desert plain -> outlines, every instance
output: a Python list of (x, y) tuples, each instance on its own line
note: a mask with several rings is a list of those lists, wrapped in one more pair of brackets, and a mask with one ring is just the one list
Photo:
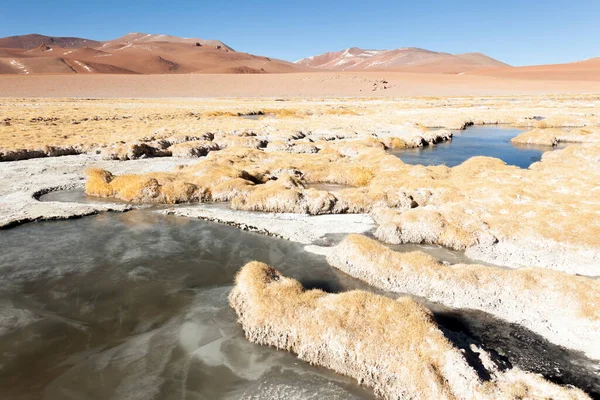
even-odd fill
[[(593, 60), (584, 65), (487, 69), (460, 74), (400, 71), (328, 71), (263, 74), (176, 74), (168, 75), (78, 74), (0, 75), (0, 229), (0, 236), (48, 220), (62, 220), (107, 213), (144, 213), (142, 219), (204, 220), (294, 243), (357, 288), (350, 290), (328, 290), (327, 278), (319, 285), (305, 285), (279, 269), (254, 260), (236, 265), (224, 291), (215, 296), (228, 301), (238, 323), (226, 329), (241, 329), (250, 342), (287, 351), (310, 364), (325, 367), (367, 388), (366, 392), (344, 391), (346, 381), (329, 394), (334, 398), (370, 396), (400, 398), (580, 399), (600, 396), (600, 174), (600, 74)], [(108, 396), (136, 386), (109, 369), (121, 356), (137, 372), (156, 368), (145, 387), (148, 393), (191, 393), (175, 385), (190, 385), (169, 368), (174, 365), (192, 375), (188, 360), (181, 365), (175, 354), (189, 344), (180, 330), (175, 342), (159, 341), (175, 332), (168, 318), (160, 324), (135, 329), (119, 338), (120, 355), (76, 344), (73, 353), (88, 351), (94, 367), (68, 356), (58, 368), (41, 367), (39, 388), (30, 389), (32, 395), (60, 396), (72, 389), (83, 368), (106, 370), (115, 389), (103, 388)], [(523, 169), (497, 158), (474, 155), (456, 166), (407, 164), (396, 151), (432, 150), (475, 126), (518, 128), (509, 145), (519, 148), (535, 148), (542, 156)], [(470, 313), (524, 330), (546, 348), (527, 362), (513, 354), (501, 354), (487, 340), (450, 327), (440, 318), (440, 309)], [(26, 311), (18, 301), (3, 299), (0, 336), (27, 344), (18, 335), (48, 319), (78, 328), (80, 322), (49, 317), (44, 307)], [(246, 390), (247, 398), (283, 398), (299, 390), (267, 381)], [(0, 370), (10, 384), (0, 386), (17, 398), (28, 384), (10, 372), (24, 361), (9, 355)], [(131, 351), (145, 338), (158, 341), (164, 360)], [(41, 274), (38, 279), (59, 280), (74, 272)], [(8, 267), (2, 275), (19, 282), (21, 272)], [(459, 257), (452, 262), (437, 256), (445, 251)], [(550, 366), (560, 355), (562, 364), (556, 373)], [(200, 355), (206, 343), (189, 345)], [(527, 353), (527, 340), (517, 344)]]

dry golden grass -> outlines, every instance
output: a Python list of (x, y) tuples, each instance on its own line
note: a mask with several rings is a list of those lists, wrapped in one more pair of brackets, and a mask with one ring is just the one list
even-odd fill
[(555, 146), (558, 142), (557, 137), (561, 136), (563, 133), (560, 129), (552, 128), (544, 129), (538, 128), (533, 129), (533, 130), (522, 133), (515, 137), (511, 139), (511, 143), (515, 144), (532, 145), (530, 144), (538, 145)]
[(303, 118), (310, 114), (310, 112), (304, 111), (298, 109), (278, 108), (266, 108), (263, 110), (264, 114), (269, 114), (279, 118)]
[(384, 290), (420, 296), (452, 307), (478, 309), (498, 316), (503, 319), (521, 324), (563, 345), (594, 353), (595, 358), (600, 354), (594, 348), (600, 335), (600, 311), (597, 306), (600, 302), (600, 281), (549, 270), (530, 268), (511, 270), (472, 264), (445, 265), (425, 253), (419, 252), (402, 253), (393, 251), (372, 239), (359, 235), (349, 235), (327, 256), (330, 264), (353, 276)]
[(169, 147), (169, 151), (171, 152), (172, 156), (179, 157), (198, 157), (205, 156), (212, 151), (216, 151), (220, 149), (220, 147), (217, 143), (204, 140), (197, 140), (199, 141), (194, 141), (179, 143), (173, 145)]
[(394, 137), (390, 137), (392, 138), (386, 138), (382, 139), (382, 143), (384, 144), (386, 148), (395, 149), (400, 149), (409, 147), (406, 141), (402, 139)]
[(390, 243), (420, 243), (437, 244), (457, 250), (463, 250), (480, 242), (486, 234), (485, 227), (469, 216), (461, 213), (454, 213), (450, 210), (444, 214), (425, 208), (420, 207), (399, 212), (396, 210), (383, 208), (375, 210), (372, 215), (379, 226), (376, 235)]
[(207, 117), (238, 117), (240, 113), (236, 112), (226, 111), (221, 111), (218, 110), (214, 111), (209, 111), (204, 113), (203, 115)]
[(369, 147), (384, 149), (386, 148), (385, 144), (378, 140), (374, 137), (370, 136), (357, 143)]
[[(600, 309), (594, 306), (600, 303), (600, 281), (555, 271), (533, 268), (510, 270), (473, 264), (455, 265), (451, 266), (440, 263), (433, 257), (421, 252), (402, 253), (393, 251), (379, 242), (361, 235), (348, 235), (340, 245), (334, 258), (366, 270), (365, 273), (380, 277), (384, 281), (393, 280), (395, 285), (409, 284), (410, 280), (421, 280), (428, 285), (436, 286), (438, 281), (447, 283), (442, 290), (473, 292), (473, 290), (494, 292), (511, 291), (507, 296), (532, 296), (544, 299), (542, 303), (535, 303), (533, 299), (519, 301), (525, 304), (539, 304), (551, 310), (556, 310), (547, 303), (555, 300), (557, 308), (562, 302), (574, 316), (597, 321), (600, 327)], [(495, 301), (496, 296), (482, 295), (483, 300)], [(420, 290), (428, 291), (427, 287), (420, 286)], [(497, 284), (504, 281), (504, 285)], [(413, 293), (419, 295), (423, 293)]]
[(587, 127), (585, 128), (564, 129), (550, 128), (545, 129), (537, 128), (520, 134), (510, 141), (514, 144), (529, 145), (533, 144), (538, 145), (554, 146), (560, 143), (600, 143), (600, 127)]
[[(272, 346), (295, 353), (302, 359), (352, 377), (384, 398), (486, 399), (513, 398), (515, 385), (522, 385), (531, 398), (547, 397), (581, 399), (588, 398), (578, 389), (563, 388), (516, 369), (504, 373), (492, 368), (488, 372), (493, 376), (489, 382), (482, 382), (462, 353), (449, 342), (435, 323), (429, 310), (406, 297), (395, 300), (361, 291), (354, 291), (338, 294), (328, 294), (319, 290), (305, 290), (299, 282), (282, 276), (277, 270), (258, 262), (252, 262), (243, 267), (237, 275), (235, 285), (229, 297), (231, 305), (237, 313), (247, 338), (255, 343)], [(530, 385), (532, 379), (536, 381), (536, 385)]]
[(111, 183), (114, 177), (110, 172), (100, 169), (88, 169), (86, 172), (87, 177), (85, 191), (88, 195), (102, 197), (113, 197), (113, 191), (111, 185)]
[(220, 148), (235, 147), (244, 147), (257, 149), (260, 148), (265, 147), (266, 143), (264, 141), (252, 136), (226, 136), (224, 137), (215, 138), (215, 142), (219, 145)]
[[(244, 179), (255, 185), (236, 195), (221, 193), (220, 198), (241, 197), (235, 202), (239, 208), (258, 210), (264, 205), (266, 211), (275, 209), (288, 212), (317, 208), (321, 212), (368, 212), (377, 207), (390, 207), (373, 214), (379, 225), (377, 232), (379, 238), (392, 243), (410, 242), (439, 244), (456, 249), (464, 249), (483, 244), (492, 245), (495, 241), (522, 238), (538, 241), (544, 239), (577, 246), (600, 248), (600, 220), (596, 219), (600, 204), (594, 191), (600, 178), (599, 144), (589, 144), (584, 147), (572, 147), (544, 155), (543, 161), (526, 170), (506, 165), (498, 159), (475, 157), (454, 168), (411, 166), (382, 150), (353, 142), (350, 152), (346, 144), (325, 144), (317, 154), (294, 154), (232, 147), (218, 152), (212, 152), (197, 164), (170, 174), (148, 175), (144, 179), (155, 177), (161, 186), (164, 180), (191, 183), (209, 193), (214, 185), (234, 179)], [(304, 183), (330, 183), (355, 187), (335, 194), (335, 206), (306, 207), (302, 188), (295, 189), (296, 194), (267, 189), (261, 184), (282, 174), (295, 174)], [(175, 197), (182, 201), (198, 200), (197, 192), (187, 200), (184, 194)], [(137, 200), (148, 196), (127, 191)], [(116, 190), (106, 192), (107, 197), (115, 196)], [(562, 182), (558, 189), (555, 182)]]
[[(262, 151), (233, 147), (222, 151), (210, 153), (208, 157), (197, 164), (171, 173), (139, 175), (140, 184), (129, 184), (133, 177), (129, 176), (123, 180), (114, 179), (106, 184), (104, 192), (94, 190), (94, 195), (119, 198), (131, 201), (146, 201), (156, 202), (166, 198), (184, 202), (187, 195), (191, 196), (187, 201), (234, 199), (233, 206), (239, 209), (286, 212), (304, 212), (319, 213), (332, 212), (335, 199), (326, 192), (316, 193), (304, 190), (303, 183), (327, 183), (357, 186), (364, 186), (373, 178), (374, 173), (370, 168), (354, 166), (358, 161), (352, 157), (346, 157), (336, 152), (324, 152), (320, 154), (291, 154), (278, 152), (266, 153)], [(161, 195), (167, 183), (173, 187), (175, 182), (183, 183), (192, 185), (206, 195), (198, 197), (198, 193), (183, 185), (185, 192), (180, 194)], [(302, 181), (288, 175), (294, 171), (302, 171)], [(146, 185), (151, 183), (154, 189), (150, 191)], [(236, 180), (233, 186), (225, 183)], [(127, 183), (126, 187), (120, 187), (122, 182)], [(368, 153), (370, 148), (363, 148)], [(239, 190), (241, 184), (244, 190)]]
[[(0, 143), (4, 151), (39, 149), (46, 145), (64, 148), (71, 146), (87, 151), (100, 147), (121, 142), (129, 144), (148, 138), (162, 139), (198, 136), (210, 132), (229, 134), (247, 129), (268, 133), (276, 138), (299, 132), (325, 132), (343, 135), (354, 131), (366, 136), (397, 128), (409, 124), (422, 134), (427, 127), (444, 127), (450, 129), (460, 129), (468, 123), (503, 123), (524, 126), (568, 126), (579, 127), (600, 125), (600, 117), (591, 111), (600, 107), (598, 96), (574, 95), (562, 95), (551, 101), (541, 96), (491, 97), (372, 99), (290, 99), (284, 102), (266, 99), (207, 99), (200, 101), (163, 99), (159, 100), (41, 99), (3, 99), (0, 103)], [(257, 120), (244, 119), (238, 116), (260, 112), (269, 115)], [(546, 117), (542, 122), (530, 119), (537, 114)]]
[(185, 202), (196, 202), (207, 201), (211, 198), (208, 190), (182, 180), (173, 179), (169, 174), (158, 174), (153, 176), (145, 175), (134, 175), (130, 174), (114, 176), (109, 172), (99, 169), (90, 169), (86, 171), (88, 178), (85, 189), (87, 195), (102, 197), (110, 197), (121, 200), (137, 203), (158, 203), (173, 204)]
[(330, 109), (326, 111), (326, 114), (333, 115), (349, 115), (356, 116), (360, 115), (359, 113), (351, 109), (345, 108), (337, 108), (335, 109)]
[[(105, 190), (105, 197), (131, 195), (131, 199), (186, 201), (205, 198), (230, 199), (247, 196), (278, 171), (292, 170), (306, 183), (333, 183), (356, 187), (335, 195), (335, 205), (326, 212), (369, 212), (375, 207), (407, 208), (407, 203), (424, 209), (418, 212), (423, 228), (410, 221), (410, 215), (389, 215), (394, 224), (383, 221), (378, 232), (388, 241), (428, 241), (462, 249), (484, 240), (523, 239), (538, 242), (546, 240), (592, 249), (600, 247), (598, 208), (594, 182), (598, 180), (598, 161), (593, 157), (596, 147), (548, 156), (529, 170), (519, 170), (489, 159), (475, 158), (456, 168), (408, 166), (382, 151), (386, 147), (414, 146), (416, 142), (431, 140), (426, 127), (461, 127), (470, 122), (483, 123), (501, 122), (534, 127), (538, 123), (533, 116), (545, 116), (548, 125), (577, 124), (583, 128), (570, 130), (574, 135), (589, 141), (598, 135), (599, 117), (591, 111), (600, 104), (597, 96), (565, 95), (550, 99), (544, 96), (380, 99), (291, 100), (283, 102), (265, 99), (160, 100), (1, 100), (0, 120), (9, 122), (0, 126), (0, 158), (9, 159), (21, 147), (68, 146), (85, 151), (104, 146), (108, 157), (123, 159), (134, 157), (136, 152), (193, 154), (197, 142), (209, 146), (230, 147), (221, 156), (213, 158), (214, 151), (196, 167), (177, 171), (171, 175), (143, 177), (157, 179), (160, 191), (183, 189), (183, 193), (152, 197), (146, 193), (134, 194), (133, 187), (147, 192), (145, 185), (131, 187), (126, 191)], [(287, 211), (304, 210), (305, 195), (294, 196), (284, 193), (288, 203), (295, 198), (298, 203), (284, 206)], [(271, 112), (276, 115), (256, 120), (239, 118), (238, 113)], [(258, 197), (256, 204), (245, 203), (247, 207), (258, 208), (266, 195), (276, 203), (277, 192), (271, 191)], [(234, 149), (237, 145), (252, 148), (264, 146), (269, 142), (268, 153)], [(45, 151), (28, 153), (26, 148), (23, 157), (46, 155)], [(201, 142), (213, 134), (217, 137), (210, 144)], [(69, 147), (58, 147), (50, 153), (57, 154)], [(164, 141), (173, 144), (164, 150), (159, 147)], [(330, 114), (327, 110), (343, 110), (341, 115)], [(187, 184), (195, 185), (204, 194), (200, 195)], [(206, 117), (206, 113), (219, 113), (220, 117)], [(211, 192), (221, 184), (216, 195)]]

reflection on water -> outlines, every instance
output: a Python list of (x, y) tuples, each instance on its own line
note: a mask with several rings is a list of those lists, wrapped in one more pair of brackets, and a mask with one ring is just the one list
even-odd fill
[(470, 158), (476, 156), (484, 156), (502, 159), (507, 164), (517, 166), (521, 168), (528, 168), (531, 164), (540, 160), (543, 153), (553, 149), (552, 147), (528, 146), (514, 146), (510, 143), (510, 139), (525, 131), (521, 129), (493, 125), (495, 126), (472, 126), (463, 131), (456, 131), (451, 141), (414, 149), (394, 150), (390, 152), (406, 163), (414, 165), (444, 165), (451, 167), (458, 165)]
[[(241, 231), (231, 227), (189, 219), (156, 215), (147, 211), (134, 211), (124, 214), (104, 214), (77, 220), (33, 223), (0, 232), (0, 398), (15, 399), (130, 399), (337, 399), (372, 398), (373, 394), (349, 379), (322, 368), (312, 367), (286, 352), (252, 344), (246, 340), (227, 299), (235, 274), (242, 265), (252, 259), (267, 262), (309, 287), (335, 292), (356, 288), (369, 289), (366, 285), (328, 266), (322, 256), (306, 253), (299, 244)], [(556, 378), (591, 388), (587, 360), (572, 353), (555, 351), (555, 347), (522, 329), (516, 337), (506, 324), (482, 313), (455, 312), (430, 304), (446, 329), (469, 332), (473, 338), (484, 338), (512, 361), (534, 370), (540, 365), (550, 365), (554, 368), (538, 370), (549, 376), (557, 365), (562, 374)], [(534, 340), (538, 345), (528, 365), (521, 361), (522, 348), (528, 348)]]

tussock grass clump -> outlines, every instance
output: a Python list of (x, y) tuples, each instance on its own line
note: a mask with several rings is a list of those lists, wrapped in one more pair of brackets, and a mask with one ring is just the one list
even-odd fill
[(437, 244), (457, 250), (463, 250), (483, 241), (491, 242), (495, 240), (478, 220), (460, 215), (454, 215), (450, 212), (444, 215), (427, 207), (420, 207), (412, 209), (403, 210), (380, 208), (374, 210), (372, 215), (378, 226), (375, 236), (388, 243), (394, 244), (407, 243), (416, 243)]
[(149, 157), (160, 157), (171, 156), (171, 151), (163, 148), (159, 143), (133, 143), (131, 144), (114, 144), (108, 147), (102, 149), (102, 155), (104, 159), (117, 160), (131, 160)]
[(330, 168), (320, 170), (316, 168), (308, 169), (304, 176), (307, 181), (313, 183), (328, 183), (360, 187), (368, 185), (375, 176), (375, 172), (371, 168), (359, 166), (352, 166), (345, 163), (331, 165)]
[(304, 213), (314, 215), (332, 213), (337, 200), (334, 195), (325, 191), (320, 191), (312, 189), (305, 190), (301, 182), (293, 176), (283, 174), (277, 180), (273, 180), (261, 185), (255, 186), (252, 191), (245, 196), (238, 196), (233, 198), (231, 206), (234, 209), (250, 211), (282, 212)]
[(95, 168), (93, 169), (89, 169), (86, 171), (87, 179), (85, 189), (86, 194), (93, 196), (102, 197), (113, 197), (113, 190), (111, 186), (111, 183), (114, 177), (111, 173), (105, 170)]
[(195, 141), (186, 142), (175, 144), (169, 147), (169, 149), (174, 157), (199, 157), (206, 156), (210, 152), (219, 150), (220, 148), (218, 144), (210, 141), (199, 140)]
[(345, 108), (336, 108), (334, 109), (329, 109), (325, 111), (325, 114), (332, 115), (342, 115), (359, 116), (360, 114), (355, 111), (351, 109)]
[(268, 143), (266, 147), (265, 151), (270, 152), (278, 152), (301, 153), (308, 153), (313, 154), (319, 152), (319, 147), (311, 143), (288, 142), (281, 140), (277, 140)]
[(596, 127), (588, 127), (584, 128), (577, 128), (569, 130), (552, 128), (543, 129), (537, 128), (520, 134), (511, 140), (512, 144), (531, 145), (538, 145), (555, 146), (560, 143), (600, 143), (600, 128)]
[(415, 205), (414, 199), (402, 191), (398, 191), (393, 189), (377, 191), (372, 190), (368, 187), (345, 189), (335, 193), (337, 200), (336, 210), (342, 213), (369, 213), (374, 209), (391, 207), (397, 209), (409, 209)]
[(136, 203), (156, 203), (173, 204), (185, 202), (192, 202), (207, 201), (210, 197), (208, 190), (188, 182), (177, 180), (165, 174), (149, 175), (139, 175), (127, 174), (116, 176), (107, 171), (99, 169), (86, 170), (88, 178), (85, 189), (86, 194), (101, 197), (110, 197)]
[(348, 235), (328, 256), (328, 262), (335, 267), (378, 288), (400, 293), (408, 293), (457, 308), (478, 309), (522, 325), (558, 344), (584, 351), (593, 357), (600, 358), (600, 311), (595, 305), (600, 304), (600, 285), (598, 281), (554, 271), (532, 268), (509, 270), (478, 265), (445, 265), (423, 252), (398, 253), (375, 241), (360, 235)]
[[(104, 99), (95, 101), (66, 99), (6, 99), (0, 107), (0, 142), (6, 153), (21, 157), (38, 157), (42, 153), (33, 151), (47, 145), (65, 149), (71, 147), (87, 152), (119, 142), (131, 144), (153, 137), (157, 140), (190, 137), (202, 138), (209, 133), (242, 131), (248, 129), (276, 134), (270, 139), (281, 139), (280, 134), (284, 132), (303, 132), (313, 134), (328, 132), (327, 137), (336, 140), (352, 137), (358, 139), (388, 131), (402, 131), (407, 136), (392, 134), (412, 145), (414, 136), (422, 136), (423, 129), (429, 127), (460, 129), (470, 124), (495, 123), (516, 124), (532, 127), (587, 127), (600, 125), (600, 117), (592, 112), (600, 104), (596, 95), (574, 95), (551, 99), (534, 96), (520, 96), (510, 99), (501, 96), (482, 99), (467, 98), (341, 99), (287, 99), (285, 103), (268, 99), (233, 99), (171, 100), (158, 103), (151, 100)], [(544, 121), (536, 121), (532, 116), (545, 116)], [(240, 117), (256, 115), (257, 120)]]
[[(338, 199), (325, 191), (307, 191), (301, 182), (308, 183), (328, 183), (352, 186), (366, 186), (376, 174), (375, 169), (360, 166), (362, 160), (368, 163), (377, 156), (369, 153), (369, 148), (363, 147), (363, 154), (356, 157), (348, 157), (334, 151), (327, 151), (317, 154), (291, 154), (283, 152), (267, 153), (259, 150), (236, 147), (232, 147), (218, 152), (210, 152), (207, 157), (195, 165), (183, 168), (173, 173), (158, 173), (135, 176), (129, 175), (124, 179), (106, 182), (106, 190), (96, 191), (95, 195), (119, 198), (131, 201), (144, 201), (159, 202), (164, 199), (193, 202), (208, 197), (216, 201), (231, 200), (234, 208), (246, 210), (285, 212), (329, 213), (337, 210), (334, 206)], [(173, 192), (169, 196), (161, 195), (167, 187), (175, 189), (179, 187), (186, 190), (178, 195)], [(358, 206), (346, 204), (344, 210), (354, 209), (367, 210), (371, 208), (370, 204)], [(363, 203), (359, 196), (346, 196), (345, 204), (352, 198)], [(381, 157), (386, 154), (375, 149)], [(116, 188), (126, 182), (126, 187)], [(290, 185), (294, 178), (296, 183)], [(197, 193), (205, 193), (200, 197)], [(296, 174), (293, 178), (289, 173)]]
[(216, 184), (210, 188), (211, 198), (212, 201), (221, 202), (225, 202), (230, 201), (234, 198), (239, 197), (243, 197), (250, 193), (255, 184), (254, 182), (241, 178), (236, 178), (228, 180)]
[(385, 149), (386, 147), (384, 143), (372, 136), (368, 136), (367, 138), (361, 140), (359, 143), (365, 146), (370, 147), (382, 149)]
[(255, 149), (263, 148), (267, 145), (267, 141), (251, 136), (225, 136), (223, 137), (215, 138), (215, 142), (220, 148), (235, 147), (243, 147)]
[(511, 143), (515, 144), (528, 145), (537, 145), (554, 146), (558, 144), (558, 137), (564, 133), (559, 129), (554, 128), (544, 129), (537, 128), (532, 130), (522, 133), (515, 137), (511, 139)]
[(261, 111), (265, 114), (270, 114), (275, 116), (279, 118), (302, 118), (308, 115), (306, 111), (298, 110), (300, 109), (278, 108), (265, 108)]
[(219, 110), (212, 110), (214, 111), (209, 111), (204, 113), (203, 115), (207, 117), (238, 117), (240, 113), (240, 112), (227, 111)]
[(594, 122), (590, 117), (583, 115), (553, 115), (549, 117), (539, 121), (535, 121), (534, 126), (541, 129), (551, 128), (570, 127), (578, 127), (587, 126)]
[[(380, 226), (377, 237), (393, 243), (413, 242), (439, 244), (461, 250), (487, 252), (486, 260), (493, 261), (490, 251), (494, 246), (494, 256), (512, 259), (495, 261), (514, 266), (541, 266), (555, 268), (568, 267), (570, 272), (595, 275), (600, 255), (600, 222), (595, 188), (600, 177), (599, 143), (544, 154), (542, 161), (526, 169), (510, 166), (498, 159), (486, 157), (473, 157), (457, 167), (408, 165), (380, 148), (366, 146), (355, 140), (336, 143), (317, 144), (320, 150), (317, 154), (292, 153), (285, 151), (263, 151), (259, 149), (234, 147), (210, 153), (196, 164), (168, 174), (148, 174), (143, 179), (154, 177), (162, 187), (167, 182), (179, 181), (197, 186), (201, 192), (211, 193), (215, 186), (234, 179), (248, 180), (242, 191), (220, 192), (218, 198), (237, 198), (236, 205), (241, 209), (259, 209), (264, 205), (264, 211), (277, 209), (283, 212), (304, 212), (309, 209), (324, 212), (368, 212), (378, 207), (391, 208), (385, 219), (373, 214)], [(278, 171), (290, 171), (305, 184), (322, 183), (345, 185), (353, 187), (335, 194), (335, 206), (305, 207), (305, 188), (292, 189), (296, 193), (278, 192), (278, 186), (261, 187), (269, 180), (277, 178)], [(182, 201), (196, 201), (199, 192), (188, 190), (176, 197)], [(576, 247), (588, 252), (577, 252), (578, 262), (569, 264), (565, 261)], [(135, 201), (149, 196), (128, 191)], [(514, 256), (515, 241), (523, 250), (519, 256)], [(231, 137), (237, 140), (260, 140), (255, 137)], [(551, 255), (542, 254), (550, 247), (557, 248)], [(105, 191), (107, 197), (115, 196), (117, 191)], [(496, 251), (506, 245), (503, 255)], [(138, 190), (147, 190), (142, 184)]]
[(393, 149), (401, 149), (409, 147), (406, 141), (402, 139), (395, 137), (385, 137), (387, 138), (382, 138), (382, 142), (386, 148)]
[[(384, 398), (479, 399), (518, 398), (518, 393), (526, 393), (529, 398), (583, 399), (588, 397), (578, 389), (564, 388), (546, 381), (540, 377), (517, 369), (500, 372), (486, 352), (473, 345), (472, 351), (488, 361), (476, 366), (470, 365), (465, 355), (446, 338), (435, 322), (429, 310), (407, 297), (395, 300), (361, 291), (354, 291), (331, 295), (320, 290), (305, 290), (298, 281), (284, 277), (277, 270), (263, 263), (251, 262), (244, 266), (237, 275), (234, 287), (229, 297), (230, 304), (237, 313), (246, 337), (252, 342), (292, 352), (305, 361), (328, 368), (354, 378), (362, 385), (373, 388), (376, 394)], [(485, 368), (492, 378), (485, 382), (480, 379), (476, 369)]]

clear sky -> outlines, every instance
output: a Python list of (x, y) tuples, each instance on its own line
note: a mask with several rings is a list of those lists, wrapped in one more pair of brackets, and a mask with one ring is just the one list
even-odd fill
[(600, 0), (415, 0), (411, 1), (391, 0), (319, 0), (290, 1), (280, 0), (252, 1), (244, 0), (198, 1), (148, 0), (144, 1), (112, 0), (16, 0), (4, 2), (0, 9), (0, 36), (34, 33), (56, 36), (75, 36), (105, 41), (132, 32), (161, 33), (179, 36), (221, 40), (237, 50), (293, 61), (304, 57), (354, 46), (375, 49), (391, 49), (401, 47), (420, 47), (432, 50), (456, 53), (479, 51), (512, 65), (523, 65), (568, 62), (600, 56)]

